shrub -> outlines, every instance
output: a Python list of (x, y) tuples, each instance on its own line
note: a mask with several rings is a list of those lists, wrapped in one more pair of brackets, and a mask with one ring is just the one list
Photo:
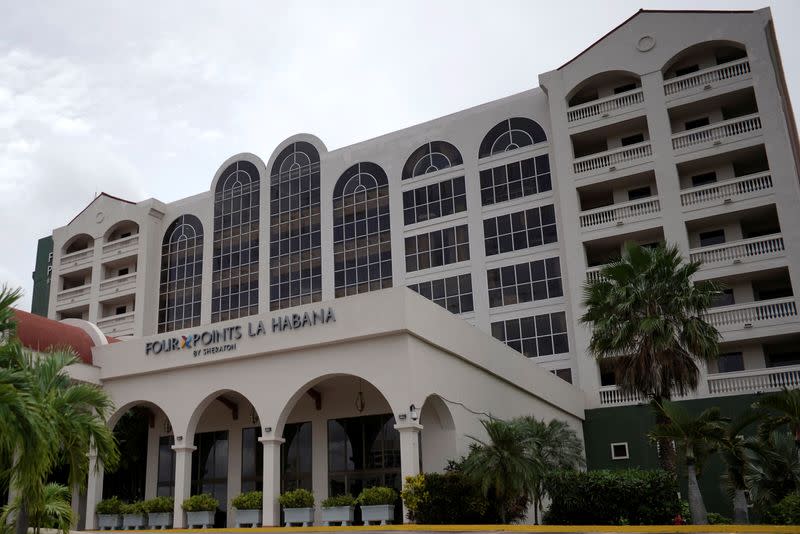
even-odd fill
[(123, 503), (120, 508), (120, 512), (123, 514), (143, 514), (144, 512), (143, 501), (137, 501), (132, 503)]
[(707, 513), (707, 518), (708, 524), (713, 525), (726, 525), (734, 523), (731, 519), (718, 513), (714, 512)]
[(96, 513), (102, 515), (116, 515), (121, 513), (122, 501), (117, 497), (115, 496), (108, 499), (102, 500), (96, 505)]
[(348, 494), (343, 495), (331, 496), (322, 501), (322, 507), (328, 508), (339, 507), (351, 507), (355, 505), (355, 500), (353, 496)]
[(260, 491), (252, 491), (246, 492), (240, 494), (232, 500), (233, 507), (239, 510), (260, 510), (263, 506), (263, 493)]
[(174, 511), (174, 501), (173, 497), (162, 496), (143, 501), (143, 508), (146, 513), (169, 513)]
[(470, 482), (461, 473), (447, 472), (443, 474), (437, 473), (425, 473), (407, 478), (401, 495), (408, 511), (409, 519), (419, 524), (478, 524), (487, 523), (484, 519), (489, 508), (489, 502), (481, 493), (479, 488)]
[(788, 525), (796, 525), (800, 524), (800, 493), (793, 493), (786, 496), (776, 504), (765, 509), (763, 515), (763, 520), (765, 524)]
[(183, 501), (182, 505), (182, 509), (187, 512), (210, 511), (216, 511), (219, 505), (219, 501), (209, 494), (197, 494), (199, 495), (194, 495)]
[(548, 476), (545, 483), (548, 493), (553, 499), (545, 517), (546, 524), (602, 525), (616, 525), (624, 523), (634, 525), (657, 524), (672, 524), (674, 518), (681, 510), (677, 485), (674, 475), (660, 470), (645, 471), (635, 470), (609, 471), (601, 470), (588, 472), (568, 471), (559, 471)]
[(363, 489), (355, 501), (360, 505), (365, 506), (394, 504), (398, 498), (397, 492), (393, 489), (388, 487), (377, 486)]
[(279, 498), (280, 504), (285, 508), (309, 508), (314, 507), (314, 496), (310, 491), (300, 488), (302, 489), (297, 489), (283, 493)]

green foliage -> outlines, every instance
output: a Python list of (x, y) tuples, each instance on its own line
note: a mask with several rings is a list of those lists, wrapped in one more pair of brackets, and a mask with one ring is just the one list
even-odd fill
[[(38, 507), (28, 509), (29, 524), (33, 527), (34, 532), (38, 533), (42, 528), (55, 529), (64, 534), (69, 534), (73, 519), (71, 504), (71, 492), (67, 487), (56, 483), (48, 483), (43, 487), (41, 499), (37, 501)], [(2, 508), (2, 514), (0, 514), (0, 533), (11, 534), (11, 518), (19, 513), (22, 501), (18, 496), (13, 502)]]
[(408, 511), (409, 519), (419, 524), (483, 524), (492, 523), (486, 515), (490, 510), (489, 500), (482, 494), (478, 485), (471, 482), (460, 472), (451, 471), (444, 473), (428, 473), (407, 477), (401, 496)]
[(625, 522), (632, 525), (672, 524), (674, 517), (681, 511), (681, 505), (677, 497), (678, 489), (674, 475), (665, 471), (623, 470), (618, 471), (599, 470), (590, 472), (570, 471), (560, 471), (547, 476), (545, 486), (552, 500), (549, 510), (545, 515), (545, 523), (551, 524), (594, 525), (615, 525)]
[(174, 500), (172, 497), (160, 496), (143, 502), (143, 508), (146, 513), (170, 513), (174, 511)]
[(686, 500), (681, 500), (680, 505), (680, 514), (684, 524), (691, 524), (691, 512), (689, 502)]
[(707, 514), (708, 524), (713, 525), (722, 524), (726, 525), (729, 524), (733, 524), (733, 521), (729, 518), (718, 513), (712, 512)]
[(141, 501), (137, 501), (130, 503), (123, 503), (120, 510), (122, 514), (141, 514), (145, 513), (144, 503)]
[(280, 495), (279, 502), (284, 508), (309, 508), (314, 507), (314, 497), (312, 493), (305, 489), (301, 488), (286, 492)]
[(196, 495), (193, 495), (182, 502), (182, 509), (187, 512), (208, 511), (216, 511), (219, 505), (219, 501), (209, 494), (200, 494)]
[(378, 486), (363, 489), (356, 499), (357, 504), (366, 506), (394, 504), (398, 498), (397, 492), (393, 488)]
[(352, 495), (348, 494), (345, 494), (328, 497), (322, 501), (322, 507), (328, 508), (341, 507), (351, 507), (355, 505), (355, 499)]
[(96, 513), (103, 515), (113, 515), (120, 514), (123, 503), (118, 497), (114, 496), (110, 498), (102, 500), (96, 505)]
[(233, 507), (239, 510), (261, 510), (263, 506), (263, 493), (260, 491), (243, 492), (233, 499), (232, 503)]
[(800, 493), (793, 493), (786, 496), (776, 504), (765, 509), (763, 516), (763, 520), (765, 524), (786, 525), (800, 525)]
[(744, 478), (753, 501), (761, 509), (776, 504), (786, 496), (794, 492), (800, 491), (800, 459), (793, 436), (785, 432), (776, 430), (766, 435), (760, 435), (758, 439), (750, 443), (748, 449), (748, 463), (745, 468), (745, 474)]

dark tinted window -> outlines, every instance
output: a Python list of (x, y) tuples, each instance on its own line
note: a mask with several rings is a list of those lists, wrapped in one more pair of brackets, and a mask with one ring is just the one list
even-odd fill
[(404, 224), (408, 225), (465, 211), (467, 209), (464, 177), (459, 177), (415, 189), (403, 191)]
[(485, 254), (489, 256), (517, 250), (539, 246), (545, 244), (557, 242), (557, 234), (554, 205), (547, 205), (540, 208), (533, 208), (484, 220)]
[(415, 150), (404, 165), (402, 179), (406, 179), (442, 170), (446, 168), (457, 166), (463, 163), (461, 155), (457, 148), (451, 144), (443, 141), (433, 141), (422, 146)]
[(545, 192), (552, 190), (552, 184), (548, 154), (539, 156), (487, 169), (480, 170), (480, 180), (482, 205), (487, 205)]
[(492, 128), (484, 138), (480, 146), (478, 158), (482, 158), (546, 141), (546, 135), (541, 126), (532, 119), (516, 117), (502, 121)]
[(203, 246), (203, 229), (200, 220), (193, 215), (183, 215), (174, 220), (167, 229), (162, 242), (159, 296), (158, 331), (165, 332), (199, 325), (201, 316)]
[(409, 288), (451, 312), (455, 314), (474, 311), (473, 301), (471, 277), (470, 273), (437, 280), (423, 282), (409, 285)]
[(563, 296), (563, 290), (559, 257), (554, 257), (543, 260), (539, 260), (487, 270), (487, 281), (490, 307), (496, 307), (548, 299)]
[(555, 313), (532, 316), (492, 323), (492, 335), (509, 346), (529, 358), (564, 353), (569, 351), (566, 327), (566, 320), (564, 311)]
[(703, 173), (701, 174), (692, 176), (691, 180), (692, 182), (692, 187), (698, 187), (711, 184), (716, 182), (717, 180), (716, 172), (712, 171), (712, 172)]

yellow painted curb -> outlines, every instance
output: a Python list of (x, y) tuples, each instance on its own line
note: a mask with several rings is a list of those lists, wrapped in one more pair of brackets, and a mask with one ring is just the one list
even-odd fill
[[(430, 525), (406, 524), (405, 525), (365, 526), (342, 527), (338, 526), (282, 527), (232, 528), (190, 529), (140, 530), (136, 532), (165, 533), (180, 533), (190, 531), (199, 531), (211, 533), (233, 532), (255, 534), (262, 532), (335, 532), (358, 531), (386, 531), (390, 532), (415, 531), (446, 532), (504, 532), (581, 533), (590, 532), (613, 533), (639, 533), (678, 534), (682, 533), (735, 534), (743, 533), (792, 534), (800, 534), (800, 526), (758, 525), (685, 525), (681, 526), (665, 525), (621, 526), (595, 525), (460, 525)], [(102, 531), (105, 532), (117, 532), (131, 534), (131, 531)]]

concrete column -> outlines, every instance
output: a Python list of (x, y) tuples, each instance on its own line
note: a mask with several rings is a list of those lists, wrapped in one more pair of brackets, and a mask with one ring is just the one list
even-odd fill
[[(327, 419), (318, 415), (322, 412), (316, 412), (314, 417), (311, 422), (312, 426), (312, 486), (314, 495), (317, 502), (320, 502), (328, 497), (328, 450), (327, 427)], [(317, 521), (321, 521), (321, 508), (317, 507), (315, 513)]]
[[(401, 473), (402, 483), (404, 484), (407, 477), (416, 475), (420, 473), (420, 436), (423, 426), (415, 422), (405, 423), (396, 424), (394, 428), (399, 431), (400, 439), (401, 467)], [(407, 511), (404, 503), (403, 508), (403, 518), (404, 524), (407, 520)]]
[(186, 528), (185, 517), (181, 506), (182, 502), (190, 496), (191, 484), (192, 454), (196, 447), (189, 445), (173, 445), (172, 448), (175, 452), (175, 465), (176, 471), (175, 475), (173, 528)]
[(161, 422), (161, 418), (157, 416), (155, 426), (148, 428), (148, 433), (146, 457), (145, 494), (145, 499), (151, 499), (155, 497), (157, 492), (157, 487), (159, 451), (159, 441), (160, 437), (158, 428)]
[(262, 443), (264, 456), (263, 461), (263, 526), (280, 526), (280, 510), (278, 500), (280, 493), (281, 472), (280, 474), (281, 445), (286, 440), (278, 437), (262, 437), (258, 439)]
[(227, 526), (232, 527), (236, 525), (235, 520), (235, 514), (233, 510), (232, 503), (233, 498), (241, 493), (242, 483), (241, 477), (242, 471), (242, 429), (238, 422), (234, 422), (232, 427), (228, 430), (228, 444), (227, 503), (221, 503), (227, 513)]
[(102, 499), (104, 470), (102, 463), (97, 457), (97, 452), (92, 449), (88, 455), (89, 459), (89, 470), (86, 494), (86, 503), (85, 526), (86, 530), (96, 530), (96, 519), (95, 512), (97, 503)]

